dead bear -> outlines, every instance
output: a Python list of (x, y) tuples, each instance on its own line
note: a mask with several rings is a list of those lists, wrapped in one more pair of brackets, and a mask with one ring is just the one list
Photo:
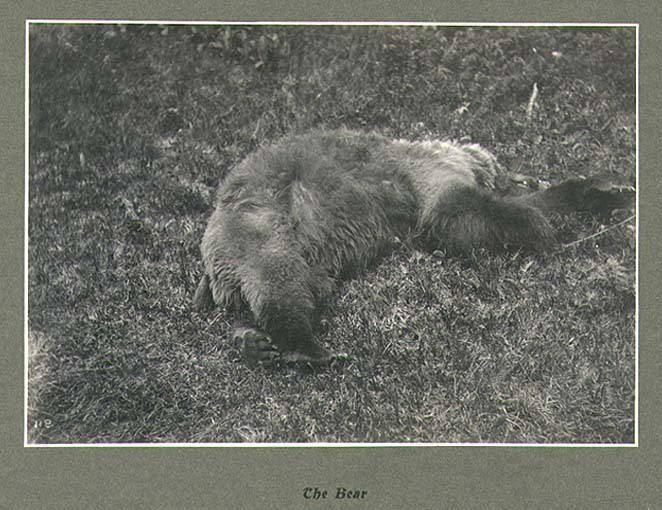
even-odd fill
[(269, 363), (278, 359), (289, 362), (325, 363), (335, 357), (312, 340), (314, 311), (333, 291), (337, 280), (363, 270), (383, 253), (395, 237), (410, 239), (426, 250), (440, 250), (459, 255), (483, 248), (496, 252), (504, 250), (546, 250), (554, 244), (555, 236), (546, 214), (583, 210), (600, 214), (632, 204), (635, 189), (600, 178), (572, 179), (546, 189), (522, 194), (510, 194), (511, 182), (492, 154), (478, 145), (441, 141), (414, 142), (390, 139), (378, 134), (342, 130), (316, 131), (290, 137), (257, 150), (236, 166), (219, 186), (216, 205), (200, 245), (205, 270), (193, 300), (198, 309), (214, 304), (248, 307), (254, 320), (251, 327), (238, 328), (233, 335), (247, 361)]

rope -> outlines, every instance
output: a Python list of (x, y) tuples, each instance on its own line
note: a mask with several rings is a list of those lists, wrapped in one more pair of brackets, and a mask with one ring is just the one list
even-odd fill
[(558, 252), (562, 251), (573, 246), (580, 244), (588, 240), (601, 236), (607, 232), (617, 228), (636, 218), (637, 216), (633, 215), (615, 224), (605, 228), (591, 235), (581, 239), (568, 243), (563, 244), (561, 248)]

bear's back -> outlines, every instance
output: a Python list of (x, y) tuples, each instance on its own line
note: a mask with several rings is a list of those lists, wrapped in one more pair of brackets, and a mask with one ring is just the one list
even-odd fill
[(330, 194), (348, 182), (364, 182), (367, 186), (391, 183), (400, 187), (408, 187), (422, 199), (459, 187), (476, 187), (493, 190), (500, 169), (493, 155), (476, 144), (459, 144), (454, 142), (437, 140), (418, 142), (390, 139), (375, 133), (366, 133), (342, 129), (329, 131), (321, 130), (286, 137), (274, 143), (260, 147), (232, 170), (219, 190), (221, 200), (228, 197), (236, 204), (236, 195), (267, 194), (282, 198), (295, 183), (324, 194)]

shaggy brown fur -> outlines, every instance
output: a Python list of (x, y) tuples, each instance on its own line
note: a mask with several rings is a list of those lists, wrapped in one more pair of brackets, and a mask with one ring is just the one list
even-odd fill
[(256, 328), (240, 328), (234, 335), (248, 360), (268, 362), (278, 358), (290, 361), (326, 362), (334, 356), (312, 341), (312, 324), (315, 308), (335, 289), (335, 281), (363, 269), (381, 255), (395, 237), (412, 239), (423, 247), (460, 254), (483, 248), (495, 251), (507, 249), (543, 250), (554, 244), (554, 233), (544, 213), (588, 209), (601, 212), (625, 205), (632, 196), (600, 179), (572, 180), (542, 191), (515, 197), (502, 196), (502, 183), (508, 181), (493, 156), (478, 145), (440, 141), (412, 142), (388, 139), (379, 135), (345, 131), (319, 131), (291, 137), (258, 150), (233, 169), (219, 188), (216, 208), (211, 217), (201, 245), (205, 273), (193, 298), (198, 308), (212, 304), (249, 306)]

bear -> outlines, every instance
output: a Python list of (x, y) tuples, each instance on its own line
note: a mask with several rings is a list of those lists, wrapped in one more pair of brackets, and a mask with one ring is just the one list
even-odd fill
[(582, 210), (601, 215), (633, 204), (634, 187), (600, 177), (569, 179), (557, 185), (517, 192), (516, 178), (509, 177), (490, 152), (477, 144), (438, 140), (416, 141), (389, 138), (379, 134), (342, 129), (313, 131), (287, 136), (248, 155), (219, 185), (215, 209), (209, 219), (200, 247), (205, 270), (192, 300), (199, 310), (215, 304), (250, 310), (253, 324), (236, 328), (232, 337), (248, 363), (272, 364), (277, 361), (323, 364), (342, 356), (324, 349), (313, 340), (313, 326), (318, 308), (333, 293), (338, 281), (364, 271), (388, 250), (395, 238), (406, 239), (422, 249), (461, 256), (483, 249), (495, 252), (507, 250), (545, 251), (558, 242), (548, 215)]

